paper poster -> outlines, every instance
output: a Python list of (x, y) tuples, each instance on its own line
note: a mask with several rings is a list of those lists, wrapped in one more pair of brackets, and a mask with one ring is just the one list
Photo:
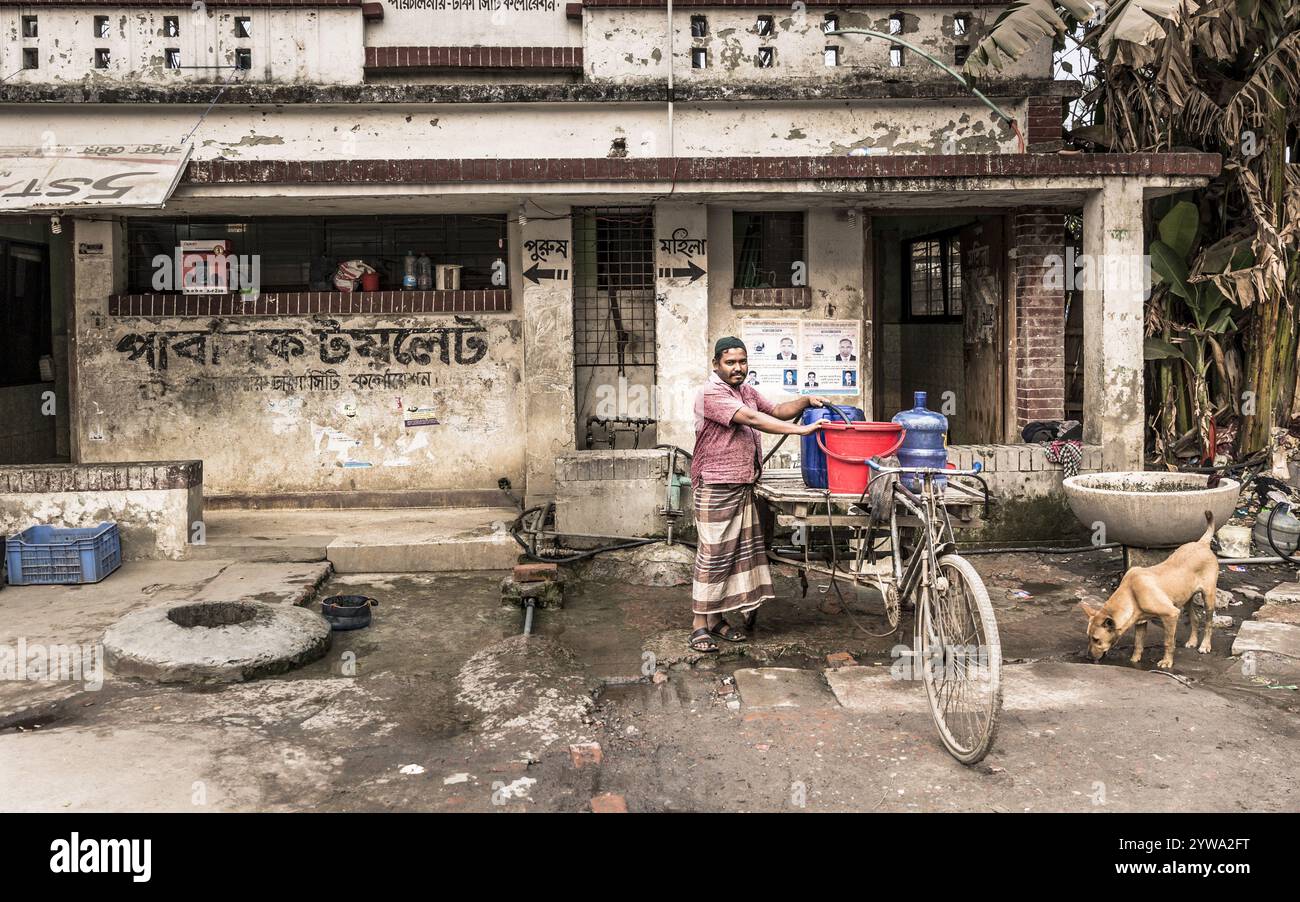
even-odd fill
[(748, 382), (769, 397), (785, 394), (812, 395), (859, 395), (861, 325), (858, 321), (743, 318), (740, 325), (741, 339), (746, 343), (749, 365)]
[(859, 395), (859, 377), (860, 323), (846, 320), (808, 320), (801, 323), (801, 341), (800, 394)]
[(800, 334), (799, 329), (800, 321), (796, 319), (746, 319), (741, 320), (741, 339), (746, 345), (749, 369), (747, 383), (761, 390), (765, 396), (798, 393), (799, 375), (798, 347)]

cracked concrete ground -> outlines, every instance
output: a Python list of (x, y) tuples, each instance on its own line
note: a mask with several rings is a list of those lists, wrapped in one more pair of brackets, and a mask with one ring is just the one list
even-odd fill
[[(622, 797), (630, 811), (1300, 810), (1291, 764), (1300, 750), (1300, 696), (1277, 680), (1246, 675), (1229, 653), (1236, 629), (1217, 629), (1210, 656), (1178, 647), (1172, 676), (1153, 671), (1161, 636), (1153, 629), (1144, 663), (1130, 667), (1131, 635), (1102, 665), (1083, 664), (1080, 598), (1104, 599), (1121, 575), (1116, 555), (1071, 555), (1003, 554), (971, 558), (987, 581), (1002, 631), (1006, 701), (995, 746), (983, 763), (968, 769), (951, 760), (937, 739), (921, 686), (885, 678), (895, 637), (864, 634), (885, 631), (867, 596), (839, 599), (814, 583), (805, 599), (791, 574), (778, 574), (778, 600), (764, 607), (755, 639), (703, 658), (685, 648), (687, 590), (569, 579), (565, 609), (538, 612), (535, 637), (523, 639), (521, 612), (499, 605), (501, 573), (331, 575), (319, 594), (363, 593), (381, 599), (371, 628), (336, 634), (325, 658), (281, 677), (224, 686), (157, 686), (108, 676), (98, 691), (70, 682), (0, 681), (0, 810), (366, 810), (585, 811), (596, 797)], [(106, 626), (130, 610), (179, 598), (252, 597), (285, 604), (304, 603), (327, 572), (324, 564), (248, 564), (190, 561), (128, 564), (101, 585), (80, 587), (10, 587), (0, 592), (0, 647), (31, 643), (93, 643)], [(1239, 622), (1262, 604), (1262, 592), (1294, 575), (1280, 568), (1254, 567), (1221, 578), (1240, 603), (1223, 611)], [(745, 690), (750, 671), (775, 691), (766, 699)], [(857, 665), (829, 671), (826, 655), (851, 653)]]

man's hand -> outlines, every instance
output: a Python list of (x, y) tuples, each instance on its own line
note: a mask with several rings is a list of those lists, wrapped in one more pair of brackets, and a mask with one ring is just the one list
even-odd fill
[(829, 399), (818, 396), (805, 396), (809, 406), (821, 408), (829, 405), (832, 403)]
[(823, 418), (806, 425), (801, 425), (797, 434), (802, 436), (806, 436), (822, 430), (829, 420)]

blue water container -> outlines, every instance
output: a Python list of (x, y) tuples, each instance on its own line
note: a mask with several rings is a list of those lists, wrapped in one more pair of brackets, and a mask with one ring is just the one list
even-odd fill
[[(943, 469), (947, 463), (946, 435), (948, 428), (947, 418), (943, 414), (926, 409), (927, 392), (917, 390), (914, 394), (914, 408), (900, 412), (892, 418), (892, 422), (902, 425), (907, 430), (903, 443), (897, 453), (901, 467), (925, 467)], [(920, 478), (913, 476), (903, 476), (904, 485), (914, 489), (920, 484)], [(938, 477), (935, 484), (941, 486), (946, 484), (946, 479)]]
[[(801, 451), (800, 455), (803, 480), (809, 488), (827, 489), (827, 467), (825, 454), (817, 444), (817, 432), (813, 434), (801, 437)], [(801, 420), (802, 424), (807, 425), (824, 418), (831, 418), (833, 422), (842, 422), (844, 418), (825, 408), (810, 407), (805, 410)], [(851, 421), (865, 421), (865, 415), (862, 409), (837, 405), (838, 409), (848, 415)]]

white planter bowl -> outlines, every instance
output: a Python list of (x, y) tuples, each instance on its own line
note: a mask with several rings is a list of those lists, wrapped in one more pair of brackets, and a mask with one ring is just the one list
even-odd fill
[(1203, 474), (1133, 471), (1084, 474), (1066, 478), (1064, 488), (1071, 510), (1083, 525), (1091, 530), (1097, 522), (1105, 525), (1105, 541), (1140, 547), (1170, 547), (1198, 539), (1205, 532), (1204, 510), (1213, 511), (1216, 530), (1233, 515), (1240, 493), (1240, 483), (1225, 478), (1213, 489), (1206, 489), (1207, 476)]

